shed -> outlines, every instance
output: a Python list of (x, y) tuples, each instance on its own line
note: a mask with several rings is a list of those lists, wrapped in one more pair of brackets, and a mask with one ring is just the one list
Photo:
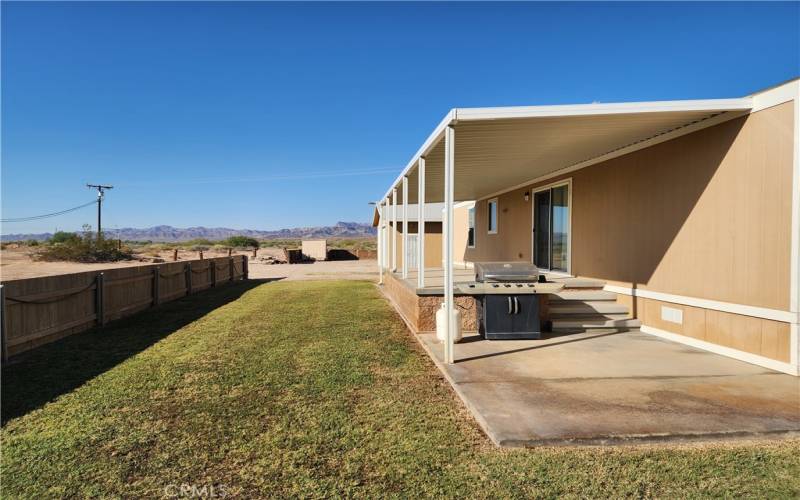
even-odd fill
[(323, 261), (327, 260), (327, 241), (324, 239), (320, 240), (302, 240), (302, 254), (304, 259)]

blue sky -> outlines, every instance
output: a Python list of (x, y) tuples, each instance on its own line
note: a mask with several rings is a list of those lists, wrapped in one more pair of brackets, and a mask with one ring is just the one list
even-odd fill
[[(2, 3), (2, 217), (35, 215), (72, 207), (94, 199), (85, 182), (114, 184), (104, 208), (105, 228), (169, 224), (264, 229), (369, 220), (368, 201), (378, 198), (439, 120), (452, 107), (520, 105), (737, 97), (797, 76), (800, 72), (800, 3), (559, 4), (555, 3), (301, 3)], [(89, 208), (62, 217), (31, 223), (3, 224), (2, 233), (79, 229), (82, 223), (94, 224), (94, 211)]]

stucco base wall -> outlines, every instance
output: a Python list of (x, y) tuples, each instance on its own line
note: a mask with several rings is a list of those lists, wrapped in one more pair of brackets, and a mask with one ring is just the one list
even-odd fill
[[(435, 316), (443, 301), (443, 296), (418, 296), (414, 290), (393, 275), (385, 274), (384, 279), (383, 291), (391, 300), (397, 310), (416, 333), (435, 331), (436, 326)], [(455, 296), (455, 304), (461, 313), (461, 327), (463, 332), (477, 332), (478, 328), (477, 307), (476, 299), (471, 296)]]

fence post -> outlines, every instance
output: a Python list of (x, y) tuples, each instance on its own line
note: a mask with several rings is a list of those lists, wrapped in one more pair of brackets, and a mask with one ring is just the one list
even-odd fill
[(186, 295), (190, 295), (192, 291), (191, 262), (188, 262), (185, 268), (186, 293)]
[(248, 280), (249, 272), (249, 268), (247, 256), (245, 255), (243, 258), (242, 264), (243, 268), (243, 280)]
[(177, 261), (178, 259), (178, 250), (176, 247), (173, 251), (173, 261)]
[(203, 260), (204, 256), (203, 258), (203, 251), (201, 251), (203, 250), (199, 251), (199, 259), (202, 260)]
[(228, 248), (228, 257), (231, 257), (232, 255), (232, 248)]
[(6, 313), (5, 288), (3, 284), (0, 284), (0, 341), (2, 345), (0, 347), (2, 351), (2, 361), (4, 362), (8, 360), (7, 345), (7, 330)]
[(156, 265), (153, 269), (153, 305), (155, 306), (159, 305), (160, 301), (160, 267)]
[(105, 323), (104, 308), (104, 273), (100, 272), (96, 277), (96, 317), (96, 321), (98, 325), (102, 327)]
[(215, 287), (216, 285), (216, 260), (212, 258), (210, 262), (210, 271), (211, 287)]

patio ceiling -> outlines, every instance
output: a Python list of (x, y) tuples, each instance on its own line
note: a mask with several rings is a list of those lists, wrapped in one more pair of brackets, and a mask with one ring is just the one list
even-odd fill
[(443, 202), (444, 144), (444, 130), (449, 125), (454, 127), (455, 142), (454, 183), (455, 201), (482, 199), (503, 191), (608, 159), (746, 114), (752, 106), (751, 97), (736, 99), (555, 106), (456, 109), (451, 111), (429, 137), (385, 195), (390, 196), (393, 187), (398, 187), (398, 202), (402, 203), (401, 179), (405, 175), (409, 177), (409, 203), (416, 203), (418, 198), (417, 164), (421, 156), (426, 158), (425, 202)]

